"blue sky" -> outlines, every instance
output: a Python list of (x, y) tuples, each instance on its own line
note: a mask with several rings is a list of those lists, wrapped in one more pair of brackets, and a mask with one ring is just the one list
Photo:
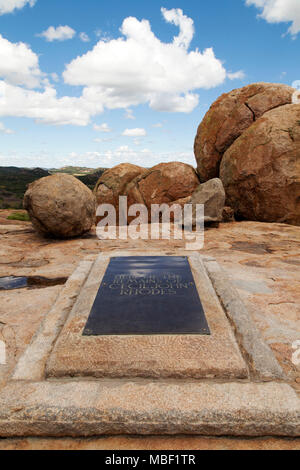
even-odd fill
[(144, 2), (133, 0), (124, 1), (80, 0), (0, 0), (0, 167), (9, 165), (48, 168), (69, 165), (95, 167), (110, 167), (126, 161), (148, 167), (163, 161), (181, 161), (195, 165), (193, 143), (198, 125), (212, 102), (223, 93), (250, 83), (261, 81), (291, 84), (300, 78), (299, 62), (300, 0), (218, 0), (158, 1)]

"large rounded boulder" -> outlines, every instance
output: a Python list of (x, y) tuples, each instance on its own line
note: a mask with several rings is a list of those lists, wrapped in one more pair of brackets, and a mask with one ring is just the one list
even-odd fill
[(24, 207), (28, 212), (35, 228), (41, 233), (47, 236), (52, 236), (58, 238), (69, 238), (81, 235), (89, 231), (94, 223), (96, 206), (95, 198), (91, 190), (75, 177), (65, 174), (56, 174), (54, 175), (42, 178), (30, 184), (28, 189), (24, 197)]
[(95, 187), (94, 191), (98, 205), (101, 204), (112, 204), (116, 207), (118, 204), (119, 196), (124, 194), (125, 189), (128, 183), (129, 183), (135, 178), (145, 172), (145, 168), (128, 163), (123, 163), (111, 169), (106, 170), (100, 178), (97, 183)]
[[(118, 215), (119, 209), (119, 197), (124, 195), (128, 184), (135, 178), (147, 171), (143, 168), (129, 163), (124, 163), (105, 171), (98, 181), (94, 189), (94, 193), (96, 197), (96, 201), (98, 206), (102, 204), (110, 204), (114, 206)], [(104, 217), (97, 217), (97, 222), (98, 222)]]
[(231, 91), (230, 93), (224, 94), (215, 101), (207, 113), (199, 126), (195, 140), (194, 149), (195, 155), (197, 162), (197, 169), (201, 182), (207, 181), (213, 178), (219, 177), (219, 168), (224, 154), (237, 138), (243, 134), (253, 123), (267, 112), (273, 109), (287, 104), (291, 104), (294, 88), (280, 84), (256, 83)]
[(227, 204), (231, 206), (239, 217), (244, 219), (267, 222), (277, 222), (300, 225), (300, 105), (296, 104), (278, 107), (266, 113), (248, 128), (230, 147), (224, 154), (220, 169), (220, 177), (224, 185), (227, 197)]
[(199, 185), (199, 180), (195, 170), (192, 166), (179, 162), (173, 162), (169, 163), (160, 163), (136, 178), (128, 185), (126, 193), (128, 197), (128, 205), (137, 204), (145, 204), (149, 210), (152, 204), (168, 204), (191, 196), (195, 190)]

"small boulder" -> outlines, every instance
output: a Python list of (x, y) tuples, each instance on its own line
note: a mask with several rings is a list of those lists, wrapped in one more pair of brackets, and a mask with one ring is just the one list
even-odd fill
[(300, 225), (300, 105), (294, 104), (280, 107), (267, 112), (242, 134), (225, 153), (221, 164), (220, 175), (224, 185), (227, 197), (227, 204), (231, 206), (239, 218), (256, 221), (285, 223), (289, 224)]
[(191, 203), (193, 206), (193, 226), (197, 225), (196, 224), (196, 204), (204, 205), (204, 223), (207, 224), (214, 223), (218, 223), (222, 221), (223, 217), (223, 211), (225, 204), (225, 191), (221, 180), (217, 178), (205, 182), (199, 186), (193, 194), (191, 199)]
[(235, 220), (234, 210), (230, 207), (229, 206), (225, 206), (223, 210), (222, 221), (223, 222), (225, 223), (234, 222)]
[(81, 235), (90, 230), (95, 220), (95, 211), (96, 209), (95, 198), (91, 190), (75, 177), (65, 174), (56, 174), (54, 175), (42, 178), (30, 184), (24, 198), (24, 207), (28, 212), (34, 227), (41, 233), (47, 236), (53, 236), (57, 238), (69, 238)]
[(293, 94), (295, 89), (286, 85), (266, 83), (256, 83), (232, 91), (219, 97), (212, 105), (199, 126), (195, 140), (194, 150), (197, 163), (197, 169), (201, 182), (204, 182), (219, 176), (219, 168), (223, 155), (236, 139), (252, 125), (254, 121), (258, 119), (265, 113), (272, 109), (291, 103)]

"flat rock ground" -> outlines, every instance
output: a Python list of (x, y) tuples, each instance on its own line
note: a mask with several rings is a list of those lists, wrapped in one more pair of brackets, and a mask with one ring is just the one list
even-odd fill
[[(300, 369), (292, 363), (293, 343), (300, 339), (300, 227), (252, 222), (231, 222), (205, 231), (205, 247), (200, 253), (215, 257), (231, 279), (248, 308), (253, 319), (285, 371), (292, 386), (300, 393)], [(0, 367), (0, 387), (3, 386), (14, 365), (26, 347), (62, 288), (61, 281), (65, 278), (69, 277), (80, 260), (97, 255), (101, 251), (108, 251), (117, 249), (148, 250), (163, 249), (173, 252), (185, 246), (183, 241), (177, 240), (121, 241), (117, 240), (109, 241), (99, 240), (94, 231), (80, 238), (64, 241), (45, 239), (35, 233), (30, 223), (6, 220), (11, 211), (1, 210), (0, 215), (0, 277), (9, 276), (38, 276), (48, 279), (38, 288), (29, 288), (7, 291), (0, 291), (0, 339), (4, 339), (8, 347), (8, 365)], [(300, 440), (270, 439), (241, 439), (186, 437), (125, 437), (121, 436), (96, 439), (32, 439), (0, 440), (0, 449), (32, 449), (36, 448), (71, 449), (199, 449), (263, 449), (267, 448), (292, 449), (300, 449)]]

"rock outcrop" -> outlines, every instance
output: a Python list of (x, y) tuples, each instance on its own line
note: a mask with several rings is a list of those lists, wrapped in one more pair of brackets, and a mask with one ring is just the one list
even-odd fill
[(220, 177), (223, 182), (227, 197), (227, 203), (234, 209), (237, 216), (248, 220), (268, 222), (281, 222), (300, 226), (300, 105), (295, 104), (280, 107), (266, 113), (247, 129), (230, 147), (224, 154), (220, 169)]
[(47, 236), (53, 236), (57, 238), (69, 238), (81, 235), (90, 230), (95, 220), (95, 211), (96, 209), (95, 198), (91, 190), (76, 178), (70, 175), (64, 174), (56, 174), (38, 180), (30, 185), (24, 197), (24, 207), (28, 212), (35, 228), (41, 233)]
[(137, 177), (127, 186), (126, 194), (128, 197), (128, 206), (135, 204), (145, 204), (151, 216), (151, 204), (169, 204), (177, 201), (180, 205), (182, 199), (185, 199), (192, 195), (192, 194), (199, 185), (199, 180), (195, 170), (192, 166), (178, 162), (173, 162), (169, 163), (162, 163), (153, 167)]
[(212, 178), (219, 177), (219, 169), (223, 155), (226, 151), (242, 133), (246, 131), (251, 125), (265, 113), (275, 108), (292, 103), (292, 96), (295, 90), (288, 86), (279, 84), (257, 83), (230, 92), (221, 96), (210, 108), (200, 125), (196, 136), (194, 148), (198, 168), (197, 169), (201, 182), (207, 181)]
[(187, 197), (192, 194), (199, 184), (199, 180), (193, 167), (189, 165), (179, 162), (173, 162), (169, 163), (160, 163), (136, 178), (128, 185), (126, 193), (128, 197), (129, 204), (136, 203), (143, 203), (149, 208), (154, 204), (170, 203)]

